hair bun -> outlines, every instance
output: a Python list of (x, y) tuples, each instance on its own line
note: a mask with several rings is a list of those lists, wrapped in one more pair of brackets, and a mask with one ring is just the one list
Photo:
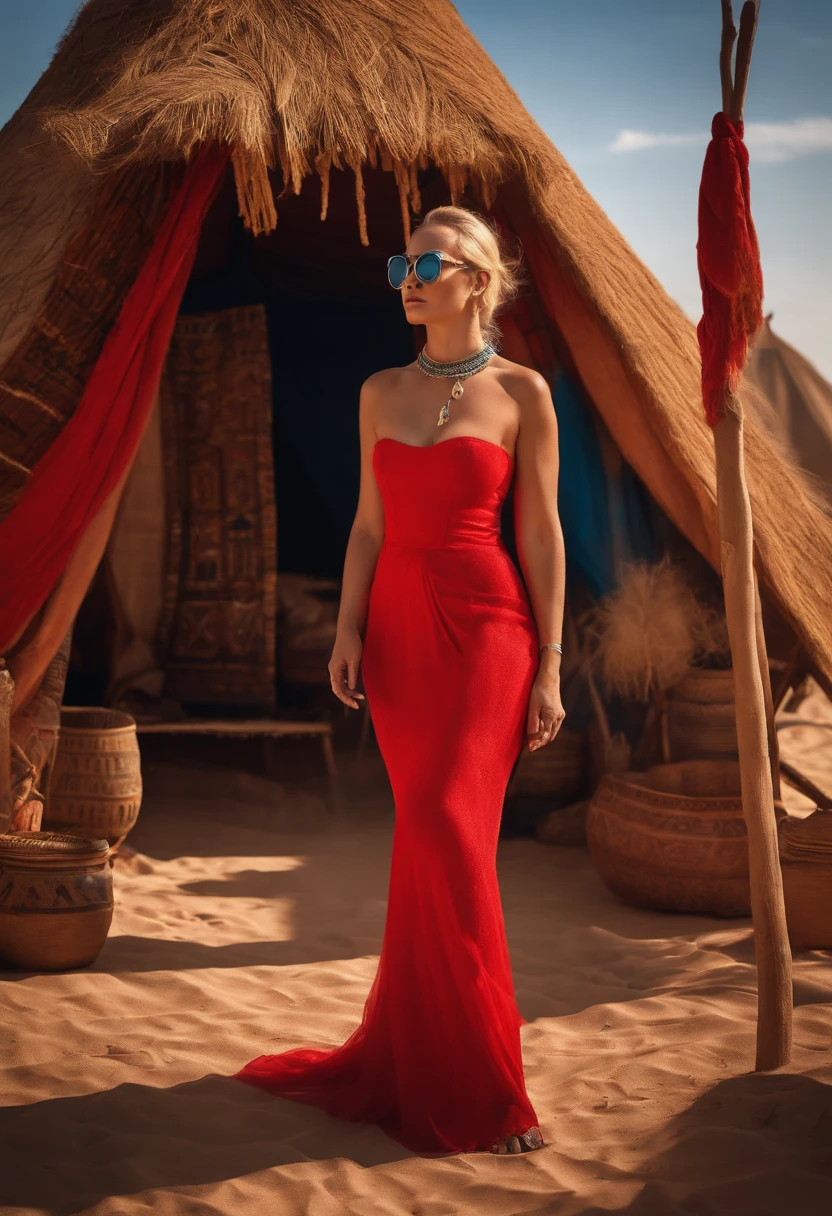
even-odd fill
[(505, 241), (494, 221), (469, 208), (453, 205), (443, 205), (429, 210), (418, 227), (443, 226), (453, 230), (456, 235), (460, 254), (470, 264), (489, 273), (489, 281), (481, 293), (479, 308), (480, 327), (484, 336), (498, 351), (500, 331), (494, 317), (506, 308), (516, 297), (524, 281), (522, 253), (512, 254), (507, 250)]

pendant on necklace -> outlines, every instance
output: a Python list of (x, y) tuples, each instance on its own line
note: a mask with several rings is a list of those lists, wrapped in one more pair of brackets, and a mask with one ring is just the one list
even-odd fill
[(455, 400), (463, 395), (464, 389), (460, 380), (457, 380), (451, 392), (451, 396), (441, 409), (437, 425), (440, 426), (449, 420), (449, 407), (452, 399)]

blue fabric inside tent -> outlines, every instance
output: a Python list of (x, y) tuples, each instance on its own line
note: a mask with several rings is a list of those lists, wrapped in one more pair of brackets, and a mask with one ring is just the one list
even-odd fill
[(616, 546), (620, 561), (657, 560), (657, 546), (643, 486), (626, 461), (620, 479), (611, 478), (604, 466), (600, 444), (590, 410), (584, 405), (580, 391), (568, 374), (560, 369), (552, 394), (558, 421), (560, 460), (558, 506), (564, 537), (569, 582), (579, 577), (594, 597), (599, 598), (616, 589), (620, 582), (616, 568)]

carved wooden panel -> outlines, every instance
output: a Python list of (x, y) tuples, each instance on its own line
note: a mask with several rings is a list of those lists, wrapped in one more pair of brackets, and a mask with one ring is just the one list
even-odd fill
[(166, 655), (166, 693), (182, 701), (274, 706), (277, 554), (271, 423), (272, 393), (265, 309), (256, 305), (179, 318), (168, 355), (160, 393), (163, 423), (169, 527), (165, 599), (161, 630), (162, 653)]

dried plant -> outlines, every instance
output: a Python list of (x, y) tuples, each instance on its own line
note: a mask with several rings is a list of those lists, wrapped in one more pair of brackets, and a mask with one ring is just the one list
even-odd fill
[(729, 652), (725, 620), (714, 607), (700, 603), (681, 570), (666, 555), (654, 566), (644, 562), (626, 565), (620, 588), (583, 614), (579, 622), (584, 653), (610, 693), (641, 701), (649, 701), (655, 693), (664, 691), (679, 680), (694, 661)]
[(693, 665), (703, 667), (719, 667), (726, 668), (731, 666), (731, 653), (727, 622), (724, 610), (702, 602), (693, 594), (691, 618), (691, 632), (694, 653), (691, 661)]

